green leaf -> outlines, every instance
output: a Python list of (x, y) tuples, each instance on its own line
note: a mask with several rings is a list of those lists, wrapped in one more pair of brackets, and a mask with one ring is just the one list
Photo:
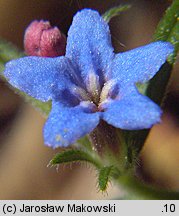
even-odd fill
[(149, 84), (146, 90), (146, 95), (152, 99), (153, 101), (159, 105), (161, 105), (162, 102), (164, 97), (167, 85), (170, 78), (172, 69), (172, 65), (167, 62), (160, 68), (160, 69), (158, 73), (157, 73), (153, 79), (151, 79)]
[(171, 6), (167, 9), (163, 18), (160, 22), (154, 35), (154, 41), (158, 41), (159, 40), (163, 41), (167, 41), (171, 42), (174, 46), (175, 47), (175, 51), (172, 56), (168, 59), (169, 63), (172, 64), (174, 63), (176, 58), (177, 52), (179, 48), (179, 0), (174, 0)]
[(158, 104), (160, 105), (162, 103), (168, 83), (171, 75), (172, 69), (172, 67), (176, 59), (176, 57), (179, 47), (179, 0), (174, 0), (172, 4), (166, 11), (165, 15), (161, 21), (160, 22), (154, 35), (154, 40), (156, 41), (158, 40), (167, 41), (173, 44), (175, 49), (172, 55), (170, 55), (166, 63), (162, 66), (157, 74), (151, 79), (149, 83), (146, 84), (147, 86), (145, 94)]
[(12, 59), (14, 59), (19, 58), (24, 56), (24, 53), (22, 52), (15, 46), (13, 44), (2, 39), (0, 39), (0, 64), (3, 64), (8, 61)]
[(159, 24), (154, 35), (154, 41), (162, 40), (163, 41), (167, 41), (173, 44), (175, 49), (175, 50), (172, 55), (170, 55), (167, 62), (162, 66), (157, 74), (150, 81), (147, 85), (146, 91), (146, 95), (150, 97), (153, 100), (160, 105), (164, 96), (165, 91), (171, 74), (172, 69), (172, 65), (174, 64), (179, 47), (179, 0), (174, 0), (170, 7), (167, 9), (163, 18), (159, 23)]
[[(174, 0), (171, 6), (167, 9), (165, 14), (158, 26), (154, 35), (154, 41), (162, 40), (163, 41), (167, 41), (173, 44), (175, 48), (175, 49), (174, 53), (170, 56), (169, 57), (167, 62), (163, 65), (162, 66), (157, 74), (148, 82), (144, 84), (137, 84), (137, 87), (139, 91), (149, 97), (156, 103), (159, 105), (161, 105), (163, 101), (168, 83), (171, 75), (172, 69), (172, 67), (175, 61), (178, 49), (179, 49), (179, 0)], [(136, 157), (134, 153), (138, 154), (142, 148), (150, 130), (142, 130), (138, 131), (125, 131), (126, 143), (131, 150), (131, 145), (132, 147), (133, 157)]]
[(98, 168), (101, 166), (99, 161), (98, 158), (93, 155), (81, 150), (71, 149), (70, 150), (66, 150), (56, 154), (50, 162), (49, 165), (53, 166), (66, 163), (69, 164), (67, 163), (80, 162), (88, 162), (94, 165)]
[[(6, 81), (5, 76), (4, 78), (2, 71), (3, 73), (5, 63), (13, 59), (16, 59), (24, 56), (26, 55), (22, 52), (15, 46), (13, 44), (6, 41), (2, 39), (0, 39), (0, 75), (2, 80)], [(35, 99), (22, 92), (17, 89), (10, 86), (10, 88), (25, 99), (25, 101), (29, 102), (39, 111), (45, 116), (47, 116), (49, 113), (51, 109), (51, 102), (49, 102), (45, 103)]]
[[(24, 53), (19, 50), (13, 45), (11, 45), (13, 44), (2, 39), (0, 39), (0, 71), (1, 73), (4, 69), (4, 64), (10, 60), (22, 57), (24, 56)], [(2, 76), (3, 80), (5, 79)]]
[(125, 11), (131, 8), (131, 5), (125, 4), (127, 5), (122, 5), (115, 7), (112, 8), (107, 11), (103, 14), (103, 18), (107, 23), (114, 17), (119, 15), (120, 13)]
[(145, 182), (141, 181), (141, 178), (136, 178), (136, 176), (134, 175), (129, 174), (125, 175), (121, 175), (118, 179), (115, 179), (118, 184), (122, 187), (123, 187), (124, 191), (127, 192), (127, 198), (129, 197), (130, 199), (137, 200), (178, 200), (179, 198), (179, 192), (177, 191), (178, 192), (163, 189), (155, 187), (156, 186), (146, 184)]
[[(170, 36), (169, 34), (168, 41), (170, 42), (174, 45), (175, 49), (173, 54), (170, 56), (169, 55), (168, 61), (171, 65), (172, 64), (175, 62), (178, 50), (179, 50), (179, 16), (177, 22), (175, 25), (172, 30)], [(178, 9), (179, 11), (179, 8)]]
[(108, 166), (106, 167), (102, 167), (99, 171), (98, 182), (98, 186), (101, 192), (102, 190), (102, 192), (106, 191), (106, 190), (108, 186), (108, 184), (113, 177), (114, 173), (113, 175), (115, 169), (114, 166)]

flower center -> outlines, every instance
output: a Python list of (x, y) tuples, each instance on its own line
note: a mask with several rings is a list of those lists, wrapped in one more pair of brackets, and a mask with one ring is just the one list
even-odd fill
[(74, 90), (75, 95), (78, 97), (82, 106), (90, 108), (91, 111), (92, 109), (92, 112), (103, 111), (102, 106), (102, 104), (106, 102), (107, 100), (108, 99), (112, 99), (116, 97), (118, 93), (118, 89), (114, 80), (111, 80), (106, 82), (101, 85), (99, 80), (99, 76), (94, 73), (95, 72), (90, 72), (86, 80), (86, 89), (84, 89), (80, 87), (75, 87)]

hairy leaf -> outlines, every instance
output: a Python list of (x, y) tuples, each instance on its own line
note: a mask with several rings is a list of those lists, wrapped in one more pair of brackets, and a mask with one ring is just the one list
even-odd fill
[[(173, 44), (175, 50), (173, 54), (169, 56), (169, 57), (167, 61), (160, 69), (158, 73), (148, 82), (144, 84), (137, 84), (137, 86), (140, 92), (146, 95), (152, 99), (153, 101), (159, 105), (161, 105), (165, 97), (167, 85), (168, 85), (172, 70), (174, 62), (175, 62), (177, 53), (179, 48), (179, 0), (174, 0), (170, 7), (167, 9), (165, 14), (158, 26), (154, 35), (154, 41), (167, 41)], [(139, 153), (142, 148), (150, 130), (139, 130), (141, 131), (137, 131), (125, 132), (126, 137), (128, 137), (126, 141), (127, 142), (129, 146), (133, 146), (133, 151)], [(133, 145), (134, 141), (137, 144)]]
[(107, 167), (103, 167), (99, 170), (98, 183), (98, 184), (100, 191), (104, 192), (104, 190), (105, 192), (108, 186), (108, 184), (110, 180), (113, 176), (114, 168), (113, 166), (105, 166)]
[(71, 149), (70, 150), (66, 150), (56, 154), (50, 162), (49, 165), (53, 166), (66, 163), (71, 163), (80, 161), (81, 162), (88, 162), (96, 166), (97, 168), (100, 167), (100, 164), (97, 158), (93, 157), (92, 155), (88, 153), (81, 150)]
[(167, 41), (171, 42), (174, 46), (175, 47), (175, 51), (173, 55), (168, 60), (170, 64), (173, 64), (176, 58), (177, 52), (179, 48), (179, 0), (174, 0), (171, 6), (167, 9), (163, 18), (160, 22), (158, 26), (154, 35), (154, 41), (158, 41), (159, 40), (163, 41)]

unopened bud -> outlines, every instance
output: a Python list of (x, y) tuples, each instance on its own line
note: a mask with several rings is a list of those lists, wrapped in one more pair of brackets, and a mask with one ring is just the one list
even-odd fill
[(50, 23), (47, 21), (40, 20), (42, 21), (33, 21), (28, 27), (25, 32), (24, 39), (24, 46), (26, 54), (32, 56), (52, 57), (61, 56), (65, 54), (66, 43), (66, 39), (65, 35), (61, 33), (59, 29), (56, 27), (51, 27)]

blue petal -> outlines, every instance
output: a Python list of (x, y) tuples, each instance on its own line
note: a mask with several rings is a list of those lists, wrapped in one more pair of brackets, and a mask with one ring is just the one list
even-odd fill
[(8, 62), (5, 67), (4, 75), (8, 80), (11, 85), (26, 93), (35, 98), (43, 101), (47, 101), (52, 99), (53, 93), (62, 90), (66, 89), (72, 85), (71, 81), (73, 80), (71, 76), (71, 71), (73, 70), (68, 59), (64, 57), (51, 58), (31, 57), (26, 57)]
[(75, 107), (67, 108), (56, 102), (54, 102), (52, 109), (52, 110), (46, 123), (45, 122), (44, 131), (44, 138), (45, 144), (54, 148), (59, 147), (64, 147), (68, 146), (73, 143), (78, 139), (83, 136), (89, 133), (98, 125), (100, 116), (100, 113), (91, 113), (90, 109), (83, 107), (80, 105)]
[(81, 73), (82, 78), (85, 80), (90, 72), (94, 73), (98, 75), (100, 79), (100, 83), (102, 83), (104, 76), (104, 71), (107, 71), (107, 67), (108, 67), (114, 55), (113, 50), (111, 43), (111, 39), (108, 25), (104, 21), (102, 17), (100, 16), (98, 12), (88, 9), (84, 9), (75, 15), (71, 26), (68, 33), (66, 56), (70, 58), (77, 66), (78, 64), (78, 69)]
[(147, 97), (140, 94), (136, 91), (134, 91), (134, 92), (123, 98), (115, 100), (111, 100), (103, 105), (104, 110), (105, 110), (103, 114), (103, 119), (109, 123), (110, 124), (118, 128), (130, 130), (137, 130), (141, 129), (150, 128), (155, 124), (160, 122), (160, 117), (162, 113), (160, 107), (153, 102)]
[(145, 82), (152, 78), (157, 72), (161, 66), (165, 62), (167, 58), (173, 51), (173, 47), (170, 43), (166, 42), (154, 42), (144, 46), (122, 53), (117, 54), (114, 60), (111, 72), (107, 75), (109, 79), (113, 78), (117, 78), (120, 82)]

